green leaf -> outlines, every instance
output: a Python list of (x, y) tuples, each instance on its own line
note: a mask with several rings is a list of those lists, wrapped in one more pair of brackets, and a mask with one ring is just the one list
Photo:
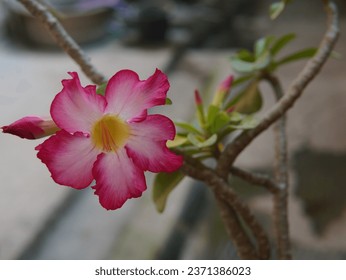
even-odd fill
[(169, 195), (176, 186), (181, 182), (185, 175), (179, 170), (174, 172), (168, 173), (161, 173), (157, 174), (154, 181), (153, 194), (153, 200), (155, 204), (157, 211), (161, 213), (164, 211), (166, 204), (167, 199)]
[(172, 100), (170, 98), (166, 97), (165, 105), (171, 105), (172, 104)]
[(251, 114), (256, 112), (259, 111), (262, 106), (262, 97), (259, 90), (258, 86), (259, 84), (259, 80), (254, 80), (241, 92), (233, 99), (227, 104), (226, 108), (230, 108), (228, 107), (234, 106), (236, 111), (242, 114)]
[(207, 140), (202, 143), (201, 142), (200, 148), (211, 146), (215, 144), (217, 140), (217, 136), (218, 135), (214, 134), (212, 136), (207, 139)]
[(218, 133), (220, 129), (221, 129), (227, 125), (230, 121), (230, 117), (229, 116), (226, 112), (222, 111), (220, 111), (216, 116), (213, 123), (211, 124), (210, 131), (212, 133)]
[(238, 86), (239, 85), (249, 80), (255, 76), (252, 74), (249, 75), (247, 75), (236, 78), (232, 83), (232, 87)]
[(210, 126), (214, 123), (215, 119), (218, 114), (220, 110), (219, 107), (218, 107), (214, 105), (210, 105), (208, 109), (207, 118), (207, 125)]
[(268, 37), (264, 37), (257, 40), (255, 44), (255, 57), (258, 58), (264, 53), (267, 52), (269, 52), (269, 47), (275, 38), (274, 36), (266, 36)]
[(192, 125), (188, 123), (182, 122), (175, 122), (175, 125), (185, 130), (185, 131), (197, 134), (201, 134), (201, 132), (196, 128)]
[(316, 48), (307, 48), (309, 49), (305, 49), (286, 56), (281, 59), (275, 63), (275, 65), (276, 67), (280, 65), (286, 64), (292, 62), (303, 59), (311, 58), (312, 57), (316, 54), (317, 50)]
[(262, 38), (257, 41), (255, 45), (255, 58), (252, 54), (245, 50), (242, 50), (233, 56), (231, 58), (231, 65), (234, 70), (240, 73), (250, 73), (264, 68), (268, 66), (271, 61), (271, 57), (269, 47), (274, 38), (273, 36), (267, 36), (269, 37)]
[(236, 51), (238, 52), (234, 55), (239, 59), (243, 61), (252, 62), (255, 60), (254, 54), (249, 51), (245, 49), (242, 49), (238, 51)]
[(231, 60), (231, 65), (234, 70), (241, 73), (249, 73), (255, 71), (255, 66), (253, 62), (249, 62), (242, 60), (237, 57), (232, 57)]
[(269, 12), (270, 13), (270, 17), (272, 20), (277, 18), (283, 11), (287, 5), (288, 4), (294, 0), (281, 0), (281, 2), (278, 2), (271, 4)]
[(186, 143), (187, 142), (187, 138), (183, 136), (181, 136), (177, 134), (174, 139), (175, 140), (171, 140), (167, 141), (167, 147), (170, 148), (174, 148), (182, 145)]
[(188, 134), (187, 138), (190, 142), (191, 144), (197, 147), (199, 147), (199, 146), (201, 142), (202, 141), (198, 139), (195, 135), (190, 133), (191, 134)]
[(255, 70), (261, 70), (265, 68), (270, 64), (271, 60), (271, 56), (269, 51), (265, 51), (261, 56), (256, 59), (254, 66)]
[(217, 140), (217, 136), (218, 135), (214, 134), (212, 136), (205, 140), (200, 138), (193, 134), (188, 134), (188, 140), (195, 146), (199, 148), (203, 148), (211, 146), (215, 144)]
[(273, 20), (277, 18), (283, 11), (286, 5), (285, 4), (282, 0), (281, 2), (276, 2), (271, 4), (269, 10), (269, 14), (271, 19)]
[(245, 116), (244, 115), (239, 113), (240, 112), (233, 112), (229, 114), (229, 116), (230, 122), (237, 123), (241, 122)]
[(248, 115), (250, 116), (245, 116), (239, 124), (235, 125), (231, 125), (230, 127), (236, 129), (252, 129), (258, 125), (258, 120), (253, 117), (254, 116)]
[(274, 56), (279, 53), (282, 49), (283, 48), (290, 42), (296, 38), (296, 36), (294, 33), (290, 33), (283, 36), (276, 40), (274, 44), (272, 46), (270, 50), (272, 56)]
[(105, 91), (107, 84), (107, 82), (106, 82), (102, 84), (97, 87), (96, 93), (104, 96), (105, 95)]

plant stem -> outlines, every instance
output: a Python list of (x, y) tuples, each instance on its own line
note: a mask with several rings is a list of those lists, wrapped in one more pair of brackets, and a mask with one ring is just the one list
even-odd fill
[[(270, 255), (270, 247), (268, 238), (260, 224), (259, 224), (247, 205), (242, 202), (237, 195), (228, 185), (224, 179), (217, 175), (215, 171), (204, 165), (200, 162), (188, 156), (184, 156), (184, 163), (182, 170), (191, 177), (204, 182), (210, 187), (218, 201), (219, 207), (230, 237), (236, 246), (240, 257), (246, 259), (253, 258), (268, 259)], [(239, 218), (242, 219), (250, 231), (256, 242), (255, 245), (250, 242), (250, 239), (240, 222)]]
[(274, 194), (278, 192), (279, 188), (277, 184), (267, 176), (261, 174), (257, 174), (235, 167), (232, 166), (230, 169), (230, 173), (240, 178), (249, 183), (256, 185), (261, 186), (265, 188), (270, 192)]
[(230, 207), (228, 203), (221, 198), (216, 195), (217, 204), (220, 210), (220, 214), (226, 228), (227, 233), (237, 249), (237, 253), (241, 259), (258, 259), (259, 257), (254, 246), (251, 241), (247, 234), (244, 230), (238, 217), (237, 214), (232, 207)]
[(35, 0), (18, 0), (32, 15), (39, 20), (48, 31), (53, 38), (60, 47), (79, 65), (86, 76), (96, 84), (99, 85), (106, 82), (107, 80), (93, 65), (90, 61), (90, 59), (84, 52), (70, 35), (69, 35), (61, 24), (53, 14), (43, 4), (38, 2)]
[[(273, 195), (273, 215), (275, 234), (277, 246), (277, 255), (278, 259), (291, 259), (292, 257), (290, 251), (289, 227), (288, 216), (288, 190), (289, 184), (288, 179), (287, 146), (286, 123), (286, 116), (285, 114), (274, 124), (275, 146), (275, 167), (274, 165), (276, 183), (279, 187), (277, 192)], [(268, 74), (263, 77), (265, 78), (272, 87), (277, 100), (278, 102), (283, 96), (283, 91), (279, 80), (274, 75)]]

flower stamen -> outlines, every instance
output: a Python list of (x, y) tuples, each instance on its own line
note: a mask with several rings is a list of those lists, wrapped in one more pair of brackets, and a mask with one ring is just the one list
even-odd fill
[(130, 129), (128, 125), (122, 120), (116, 116), (112, 115), (105, 115), (99, 120), (95, 123), (92, 129), (91, 136), (93, 142), (96, 147), (106, 152), (116, 151), (118, 149), (124, 146), (130, 134)]

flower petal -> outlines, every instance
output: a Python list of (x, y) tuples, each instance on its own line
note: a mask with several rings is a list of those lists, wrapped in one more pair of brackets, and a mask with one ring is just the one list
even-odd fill
[(105, 112), (118, 114), (125, 120), (130, 120), (134, 118), (138, 121), (138, 116), (144, 115), (143, 112), (152, 107), (158, 105), (165, 105), (166, 95), (169, 88), (169, 83), (167, 77), (160, 70), (156, 69), (155, 73), (146, 80), (140, 81), (137, 73), (130, 70), (123, 70), (116, 73), (109, 81), (106, 90), (105, 96), (108, 104)]
[(37, 156), (42, 162), (46, 164), (51, 174), (53, 179), (56, 183), (72, 187), (77, 189), (81, 189), (89, 186), (93, 179), (92, 170), (94, 164), (100, 151), (94, 148), (91, 142), (90, 138), (78, 132), (73, 135), (63, 130), (61, 130), (38, 146), (35, 149), (39, 151)]
[(179, 168), (182, 164), (182, 157), (175, 154), (166, 147), (166, 141), (174, 139), (175, 133), (175, 128), (173, 122), (167, 117), (160, 115), (149, 115), (144, 121), (137, 123), (130, 123), (131, 129), (131, 136), (126, 145), (126, 149), (128, 154), (139, 167), (144, 170), (148, 170), (152, 172), (171, 172)]
[(77, 73), (73, 72), (69, 72), (73, 79), (67, 79), (62, 81), (63, 87), (62, 91), (56, 95), (51, 106), (51, 115), (56, 124), (61, 128), (71, 133), (79, 131), (84, 132), (90, 132), (93, 122), (101, 117), (106, 104), (105, 98), (103, 96), (96, 94), (96, 90), (95, 86), (82, 87)]
[(96, 185), (92, 188), (95, 189), (95, 194), (99, 196), (99, 200), (102, 206), (108, 210), (114, 210), (121, 207), (128, 199), (139, 197), (141, 196), (143, 191), (146, 190), (146, 184), (143, 170), (139, 169), (127, 155), (125, 149), (121, 149), (114, 153), (107, 153), (99, 155), (93, 169), (93, 173), (96, 180)]
[(152, 114), (148, 115), (146, 119), (140, 122), (134, 122), (129, 124), (131, 128), (131, 132), (132, 136), (149, 138), (153, 140), (173, 140), (176, 132), (174, 123), (167, 117), (159, 114)]

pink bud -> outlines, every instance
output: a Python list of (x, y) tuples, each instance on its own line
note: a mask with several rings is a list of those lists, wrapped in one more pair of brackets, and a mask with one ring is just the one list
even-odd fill
[(219, 91), (226, 92), (228, 92), (230, 89), (234, 78), (233, 75), (228, 76), (224, 81), (222, 81), (219, 87)]
[(11, 134), (27, 139), (36, 139), (51, 135), (60, 129), (56, 125), (52, 119), (47, 118), (43, 118), (36, 116), (27, 116), (22, 118), (7, 126), (2, 126), (3, 133), (7, 133)]
[(196, 105), (202, 105), (203, 102), (201, 97), (199, 91), (196, 89), (194, 93), (195, 93), (195, 101)]
[(227, 97), (228, 93), (229, 94), (233, 80), (233, 75), (231, 75), (221, 82), (218, 89), (214, 95), (214, 97), (212, 103), (214, 105), (218, 107), (222, 106), (221, 105)]

